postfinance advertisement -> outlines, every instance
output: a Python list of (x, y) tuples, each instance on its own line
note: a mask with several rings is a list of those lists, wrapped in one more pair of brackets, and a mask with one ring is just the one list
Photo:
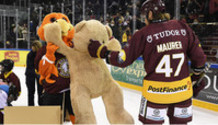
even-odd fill
[[(142, 92), (143, 79), (146, 74), (146, 73), (144, 70), (144, 64), (141, 58), (139, 58), (131, 65), (125, 68), (121, 68), (113, 66), (111, 66), (111, 73), (113, 77), (121, 86), (132, 89), (137, 90)], [(196, 106), (204, 108), (218, 112), (218, 83), (217, 79), (218, 75), (218, 64), (213, 64), (212, 66), (211, 64), (210, 70), (206, 72), (204, 79), (206, 83), (206, 87), (201, 91), (197, 97), (193, 99), (193, 104)]]
[(10, 59), (14, 61), (15, 62), (15, 66), (19, 66), (24, 67), (26, 66), (26, 61), (27, 55), (29, 52), (29, 50), (22, 50), (6, 49), (0, 49), (0, 61), (2, 61), (4, 59)]

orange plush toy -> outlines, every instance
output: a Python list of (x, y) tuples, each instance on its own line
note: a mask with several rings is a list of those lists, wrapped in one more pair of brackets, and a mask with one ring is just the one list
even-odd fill
[[(68, 46), (72, 46), (72, 42), (71, 42), (74, 35), (74, 28), (71, 24), (67, 16), (61, 13), (50, 13), (44, 18), (42, 23), (37, 32), (41, 40), (45, 41), (44, 33), (44, 27), (49, 24), (54, 23), (58, 25), (60, 25), (62, 34), (62, 39), (65, 43)], [(39, 63), (39, 71), (38, 71), (40, 75), (40, 83), (45, 79), (47, 83), (54, 83), (55, 81), (50, 79), (51, 74), (56, 75), (54, 76), (58, 77), (58, 71), (54, 63), (56, 59), (54, 54), (59, 47), (51, 43), (49, 42), (51, 41), (46, 41), (47, 42), (46, 53), (42, 58)]]

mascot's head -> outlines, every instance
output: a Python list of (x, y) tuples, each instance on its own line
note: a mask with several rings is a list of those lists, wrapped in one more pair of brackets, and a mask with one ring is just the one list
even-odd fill
[(53, 23), (58, 23), (61, 27), (62, 34), (62, 38), (66, 45), (71, 46), (72, 42), (71, 44), (72, 39), (74, 36), (74, 28), (72, 24), (70, 22), (67, 16), (61, 13), (51, 13), (47, 15), (46, 15), (42, 22), (42, 23), (37, 32), (37, 33), (41, 40), (45, 41), (44, 32), (44, 27), (46, 24)]

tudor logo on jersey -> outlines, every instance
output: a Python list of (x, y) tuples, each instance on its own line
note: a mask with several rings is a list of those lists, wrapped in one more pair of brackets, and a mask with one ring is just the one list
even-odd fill
[(56, 64), (56, 66), (58, 70), (60, 76), (64, 78), (70, 78), (69, 69), (68, 60), (66, 58), (62, 58), (58, 60)]
[(182, 36), (180, 35), (185, 36), (187, 35), (185, 34), (187, 34), (185, 29), (179, 29), (181, 30), (174, 29), (176, 30), (165, 30), (161, 32), (160, 32), (150, 35), (147, 36), (147, 42), (151, 43), (153, 40), (153, 39), (158, 40), (166, 37), (177, 36)]

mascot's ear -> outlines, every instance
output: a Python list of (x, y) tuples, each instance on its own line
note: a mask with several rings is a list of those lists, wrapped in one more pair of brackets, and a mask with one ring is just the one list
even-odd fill
[(82, 21), (77, 24), (76, 23), (75, 29), (75, 33), (77, 33), (85, 26), (86, 22), (84, 19), (83, 21)]
[(105, 25), (109, 38), (111, 38), (113, 34), (112, 30), (109, 26)]
[(107, 46), (108, 50), (115, 51), (121, 51), (121, 47), (120, 43), (116, 38), (110, 39), (111, 38), (113, 34), (112, 29), (108, 26), (106, 25), (105, 27), (107, 31), (108, 36), (110, 40), (105, 44)]

